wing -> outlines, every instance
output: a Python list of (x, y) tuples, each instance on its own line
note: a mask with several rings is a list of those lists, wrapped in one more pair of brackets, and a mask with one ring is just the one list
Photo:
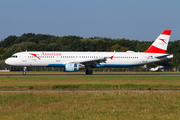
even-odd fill
[(86, 66), (87, 67), (96, 67), (96, 65), (100, 65), (100, 63), (106, 63), (107, 59), (111, 59), (112, 60), (114, 56), (110, 56), (112, 57), (103, 57), (91, 59), (83, 60), (84, 61), (74, 62), (77, 63), (82, 64)]

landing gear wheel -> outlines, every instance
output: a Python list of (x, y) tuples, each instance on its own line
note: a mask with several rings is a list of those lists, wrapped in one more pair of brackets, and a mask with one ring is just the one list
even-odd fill
[(23, 75), (26, 75), (26, 71), (23, 71)]
[(92, 70), (88, 70), (87, 68), (86, 73), (86, 75), (92, 75), (93, 71)]
[(26, 75), (26, 69), (28, 68), (24, 67), (23, 68), (23, 75)]

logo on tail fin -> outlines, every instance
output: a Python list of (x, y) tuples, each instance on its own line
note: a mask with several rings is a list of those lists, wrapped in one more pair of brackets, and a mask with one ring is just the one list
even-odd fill
[(166, 44), (167, 44), (166, 41), (166, 39), (162, 39), (160, 38), (158, 39), (162, 41)]

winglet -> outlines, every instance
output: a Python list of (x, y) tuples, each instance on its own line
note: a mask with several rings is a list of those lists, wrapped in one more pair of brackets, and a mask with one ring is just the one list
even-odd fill
[(112, 60), (114, 56), (112, 56), (108, 58), (112, 59), (110, 60)]
[(168, 44), (171, 32), (171, 30), (164, 30), (159, 36), (153, 43), (146, 51), (143, 52), (148, 53), (160, 53), (165, 54), (167, 49)]

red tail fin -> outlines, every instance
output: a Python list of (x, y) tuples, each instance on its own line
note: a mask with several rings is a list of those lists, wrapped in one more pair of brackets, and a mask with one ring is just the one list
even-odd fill
[(159, 36), (153, 43), (146, 51), (143, 52), (148, 53), (161, 53), (165, 54), (167, 49), (168, 44), (171, 32), (171, 30), (164, 30)]

